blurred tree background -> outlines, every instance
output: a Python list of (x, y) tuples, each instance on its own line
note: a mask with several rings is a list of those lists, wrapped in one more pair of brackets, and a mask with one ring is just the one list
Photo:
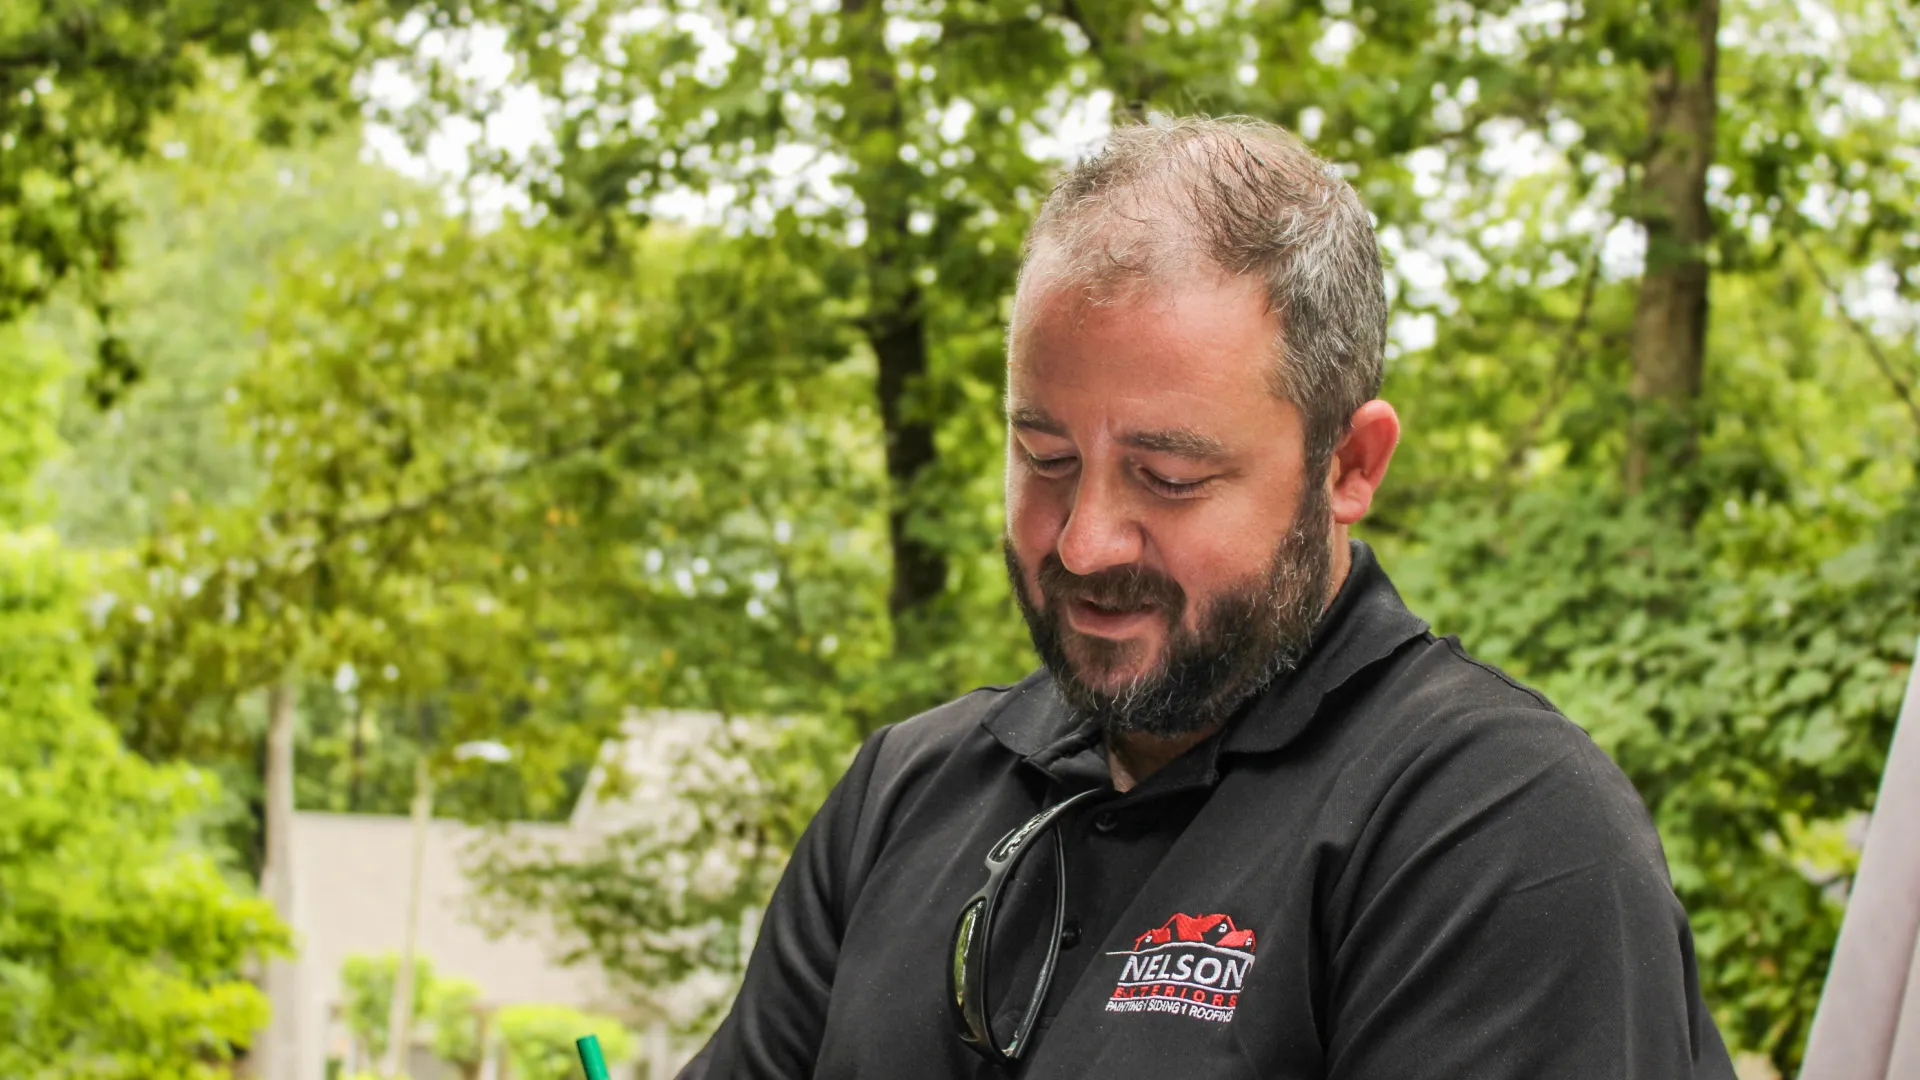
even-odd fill
[[(1193, 111), (1282, 122), (1343, 168), (1378, 219), (1396, 308), (1386, 393), (1407, 423), (1393, 475), (1364, 529), (1416, 611), (1550, 696), (1623, 764), (1652, 809), (1695, 929), (1706, 992), (1730, 1044), (1795, 1070), (1854, 866), (1845, 831), (1870, 807), (1920, 624), (1920, 307), (1920, 13), (1909, 0), (1184, 0), (674, 0), (667, 2), (13, 0), (0, 17), (0, 649), (8, 651), (0, 724), (44, 732), (51, 707), (118, 729), (114, 785), (147, 785), (183, 824), (156, 830), (140, 859), (192, 858), (197, 933), (145, 926), (124, 960), (203, 987), (223, 1038), (130, 1066), (138, 1030), (70, 1028), (36, 1002), (81, 959), (63, 945), (0, 963), (0, 1014), (77, 1075), (195, 1075), (247, 1041), (241, 955), (280, 940), (247, 904), (268, 859), (279, 782), (299, 808), (401, 813), (427, 775), (440, 812), (479, 821), (563, 817), (625, 709), (691, 708), (728, 716), (733, 770), (686, 778), (699, 820), (670, 834), (641, 826), (576, 859), (501, 858), (488, 871), (502, 914), (550, 917), (643, 1001), (698, 967), (729, 969), (790, 844), (861, 735), (980, 684), (1014, 679), (1033, 664), (999, 566), (1002, 335), (1022, 234), (1059, 168), (1113, 124)], [(65, 760), (103, 751), (57, 740), (23, 763), (30, 791), (0, 785), (0, 821), (94, 779)], [(0, 847), (0, 894), (44, 877), (58, 851)], [(688, 882), (686, 857), (725, 846), (737, 872)], [(452, 754), (476, 738), (514, 750), (504, 766)], [(63, 618), (92, 656), (36, 645)]]

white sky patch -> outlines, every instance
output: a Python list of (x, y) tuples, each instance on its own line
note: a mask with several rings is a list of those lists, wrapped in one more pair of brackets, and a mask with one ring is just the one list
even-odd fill
[(1603, 243), (1600, 254), (1600, 269), (1602, 277), (1607, 280), (1620, 280), (1638, 277), (1644, 269), (1647, 241), (1644, 229), (1635, 221), (1618, 221), (1609, 231)]
[(1706, 179), (1707, 183), (1707, 196), (1710, 201), (1723, 199), (1731, 188), (1735, 177), (1734, 171), (1729, 166), (1716, 163), (1708, 167)]
[[(553, 146), (545, 102), (533, 87), (514, 83), (514, 61), (506, 50), (506, 33), (501, 28), (485, 26), (455, 33), (425, 28), (425, 20), (410, 15), (399, 31), (401, 41), (411, 39), (418, 57), (448, 63), (457, 79), (479, 93), (498, 95), (499, 105), (481, 125), (466, 117), (449, 117), (427, 136), (421, 152), (416, 153), (396, 129), (370, 120), (364, 131), (365, 153), (398, 173), (439, 186), (456, 212), (471, 199), (473, 212), (483, 221), (496, 220), (504, 208), (524, 210), (530, 205), (525, 193), (489, 177), (470, 177), (469, 163), (475, 147), (483, 145), (523, 161), (538, 149)], [(394, 61), (380, 61), (366, 74), (363, 89), (372, 104), (398, 112), (419, 105), (423, 95), (410, 73)]]
[(1547, 140), (1553, 147), (1563, 152), (1569, 151), (1577, 144), (1584, 134), (1584, 130), (1578, 122), (1566, 117), (1556, 117), (1548, 123)]
[(1416, 352), (1431, 348), (1437, 339), (1438, 323), (1436, 316), (1428, 312), (1409, 313), (1403, 312), (1393, 316), (1389, 326), (1389, 340), (1398, 353)]
[(1799, 25), (1795, 28), (1796, 34), (1804, 40), (1806, 47), (1823, 51), (1844, 41), (1845, 31), (1836, 12), (1828, 5), (1817, 0), (1797, 0), (1793, 5), (1799, 17)]
[(963, 99), (955, 99), (943, 111), (938, 122), (938, 127), (942, 140), (950, 144), (959, 142), (965, 134), (976, 110), (971, 102)]
[(1337, 19), (1326, 23), (1319, 39), (1312, 45), (1310, 50), (1316, 59), (1330, 66), (1340, 64), (1358, 43), (1361, 35), (1357, 25), (1343, 19)]
[(1560, 157), (1539, 132), (1528, 129), (1518, 119), (1500, 118), (1483, 123), (1479, 130), (1487, 145), (1481, 155), (1481, 167), (1508, 180), (1540, 173), (1549, 170)]
[(1405, 164), (1412, 175), (1412, 184), (1415, 194), (1424, 199), (1437, 198), (1445, 190), (1448, 161), (1445, 152), (1439, 148), (1430, 146), (1420, 148), (1408, 154)]
[(1920, 331), (1920, 307), (1903, 301), (1898, 292), (1900, 283), (1898, 272), (1886, 261), (1878, 261), (1865, 268), (1857, 279), (1842, 289), (1847, 309), (1877, 336), (1895, 339), (1910, 337)]
[(1601, 212), (1591, 205), (1583, 205), (1571, 209), (1562, 219), (1566, 232), (1571, 235), (1591, 234), (1597, 230), (1601, 223)]
[(916, 43), (937, 39), (941, 33), (941, 27), (937, 22), (911, 19), (894, 15), (888, 19), (883, 29), (884, 40), (889, 51), (897, 53)]
[(1098, 150), (1110, 131), (1114, 98), (1110, 91), (1098, 89), (1086, 94), (1069, 96), (1058, 88), (1046, 106), (1036, 111), (1037, 124), (1029, 122), (1023, 131), (1023, 145), (1036, 159), (1056, 161), (1065, 164), (1078, 162)]
[(681, 188), (656, 195), (651, 201), (650, 206), (654, 214), (662, 218), (700, 226), (718, 226), (724, 223), (726, 208), (736, 200), (736, 189), (731, 184), (717, 183), (704, 192)]
[[(1848, 82), (1840, 88), (1840, 100), (1847, 112), (1865, 121), (1876, 121), (1884, 119), (1890, 114), (1888, 102), (1875, 89)], [(1916, 99), (1909, 98), (1902, 102), (1902, 106), (1913, 105)]]
[(1388, 225), (1378, 231), (1379, 242), (1387, 257), (1389, 298), (1411, 307), (1448, 307), (1452, 299), (1446, 288), (1451, 277), (1443, 254), (1450, 241), (1425, 229), (1418, 240), (1410, 238), (1400, 226)]
[(1838, 222), (1836, 195), (1825, 182), (1815, 182), (1808, 185), (1805, 193), (1797, 208), (1798, 212), (1802, 217), (1823, 229), (1832, 229)]
[(1184, 0), (1181, 6), (1183, 11), (1194, 18), (1199, 26), (1209, 28), (1217, 26), (1233, 5), (1227, 0)]
[(1479, 238), (1482, 247), (1488, 249), (1510, 249), (1515, 247), (1523, 240), (1526, 230), (1525, 222), (1519, 218), (1509, 217), (1488, 224), (1481, 229)]
[(1297, 134), (1305, 141), (1312, 142), (1318, 138), (1324, 124), (1325, 114), (1323, 110), (1314, 106), (1308, 106), (1300, 111), (1297, 123), (1298, 129)]

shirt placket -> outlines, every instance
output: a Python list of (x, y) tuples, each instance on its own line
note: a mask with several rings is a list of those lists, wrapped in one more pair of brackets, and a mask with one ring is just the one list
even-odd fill
[[(1061, 826), (1067, 862), (1067, 901), (1058, 962), (1037, 1029), (1041, 1038), (1094, 961), (1094, 954), (1170, 848), (1176, 843), (1218, 780), (1218, 737), (1199, 745), (1133, 790), (1096, 803)], [(1103, 749), (1097, 744), (1048, 763), (1047, 770), (1067, 791), (1084, 790), (1093, 783), (1111, 783)]]

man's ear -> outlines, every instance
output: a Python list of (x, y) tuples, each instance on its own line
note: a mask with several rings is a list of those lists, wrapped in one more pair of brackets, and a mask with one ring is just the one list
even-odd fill
[(1384, 400), (1374, 399), (1362, 404), (1351, 416), (1347, 433), (1336, 449), (1330, 462), (1328, 480), (1332, 517), (1337, 524), (1349, 526), (1359, 521), (1368, 511), (1375, 491), (1383, 481), (1400, 436), (1400, 424), (1393, 407)]

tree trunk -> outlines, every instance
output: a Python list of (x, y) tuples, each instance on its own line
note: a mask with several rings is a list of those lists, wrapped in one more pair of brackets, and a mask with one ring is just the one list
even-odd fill
[(892, 498), (888, 524), (893, 570), (888, 609), (896, 624), (946, 589), (947, 559), (937, 548), (913, 536), (909, 492), (937, 456), (932, 421), (909, 407), (909, 398), (928, 373), (928, 353), (924, 295), (915, 280), (908, 197), (922, 183), (918, 171), (898, 157), (906, 126), (892, 59), (883, 39), (885, 12), (867, 0), (841, 0), (842, 42), (859, 96), (848, 104), (846, 142), (856, 156), (855, 188), (866, 214), (870, 304), (861, 325), (878, 361), (877, 391), (886, 442), (886, 462)]
[[(264, 856), (260, 890), (283, 922), (296, 927), (295, 884), (292, 857), (296, 691), (291, 679), (283, 679), (270, 688), (268, 695), (268, 725), (264, 773)], [(271, 1009), (269, 1024), (247, 1056), (249, 1073), (260, 1080), (294, 1080), (298, 1073), (298, 970), (293, 959), (274, 958), (266, 963), (262, 985)]]
[(908, 496), (916, 480), (937, 458), (932, 423), (909, 412), (907, 398), (914, 385), (924, 379), (927, 368), (926, 322), (918, 310), (922, 296), (916, 287), (907, 291), (895, 311), (884, 316), (870, 337), (879, 365), (878, 392), (886, 435), (886, 460), (893, 501), (888, 520), (894, 574), (889, 595), (889, 612), (896, 620), (945, 591), (947, 568), (944, 553), (910, 534), (912, 516)]
[(347, 808), (349, 812), (356, 813), (360, 811), (364, 766), (365, 706), (356, 699), (353, 715), (350, 748), (350, 779)]
[(412, 847), (403, 941), (390, 1007), (386, 1064), (382, 1067), (386, 1076), (406, 1075), (413, 1023), (413, 1003), (416, 972), (415, 958), (423, 876), (425, 843), (430, 822), (433, 796), (431, 774), (424, 745), (416, 762), (416, 788), (412, 802)]
[(1698, 434), (1696, 404), (1701, 392), (1709, 311), (1707, 249), (1712, 227), (1706, 200), (1707, 171), (1714, 158), (1719, 0), (1693, 0), (1692, 6), (1678, 5), (1670, 17), (1674, 48), (1666, 64), (1652, 73), (1648, 153), (1634, 214), (1647, 238), (1646, 265), (1638, 297), (1631, 342), (1632, 373), (1629, 390), (1634, 403), (1626, 470), (1628, 490), (1641, 491), (1653, 474), (1683, 472), (1694, 455)]

